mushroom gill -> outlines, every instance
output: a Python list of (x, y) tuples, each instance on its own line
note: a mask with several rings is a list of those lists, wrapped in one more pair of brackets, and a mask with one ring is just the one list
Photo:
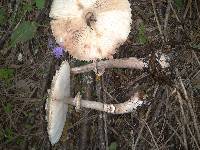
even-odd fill
[(62, 131), (65, 123), (67, 111), (67, 106), (64, 101), (65, 101), (65, 98), (70, 96), (70, 67), (67, 61), (64, 61), (61, 65), (60, 69), (57, 72), (56, 70), (56, 75), (54, 76), (52, 81), (51, 88), (48, 93), (48, 97), (46, 101), (46, 117), (48, 124), (47, 129), (49, 137), (49, 139), (52, 145), (58, 142), (62, 134)]
[(54, 0), (51, 9), (50, 16), (53, 20), (51, 22), (51, 26), (53, 34), (57, 42), (63, 46), (64, 46), (65, 50), (69, 52), (74, 58), (81, 60), (86, 60), (86, 61), (99, 59), (108, 58), (114, 54), (119, 46), (125, 42), (129, 34), (131, 26), (131, 9), (128, 0)]

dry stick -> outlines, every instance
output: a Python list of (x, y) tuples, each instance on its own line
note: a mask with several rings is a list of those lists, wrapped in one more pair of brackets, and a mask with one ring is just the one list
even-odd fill
[[(190, 5), (189, 18), (192, 18), (192, 4)], [(191, 19), (189, 19), (189, 23), (191, 24)]]
[[(183, 126), (181, 122), (178, 118), (177, 113), (176, 114), (175, 110), (172, 109), (172, 103), (170, 108), (169, 106), (169, 109), (174, 115), (178, 125), (181, 126)], [(174, 128), (171, 126), (173, 125), (171, 125), (168, 123), (167, 122), (168, 126), (172, 129), (171, 130), (175, 131), (178, 138), (181, 144), (184, 146), (184, 142), (181, 137), (178, 133), (179, 132), (176, 132)], [(172, 96), (173, 94), (173, 93), (177, 91), (175, 88), (175, 91), (172, 92)], [(178, 130), (178, 127), (177, 128)]]
[[(160, 99), (160, 102), (159, 102), (157, 107), (154, 113), (154, 117), (153, 115), (152, 118), (157, 118), (158, 115), (159, 117), (160, 110), (161, 112), (163, 106), (165, 105), (165, 107), (166, 107), (164, 112), (163, 113), (164, 116), (165, 116), (166, 112), (167, 114), (167, 101), (169, 101), (168, 91), (166, 87), (162, 87), (161, 88), (160, 92), (162, 89), (164, 90), (163, 93), (160, 93), (159, 91), (159, 96), (157, 96), (157, 99)], [(155, 123), (161, 125), (162, 127), (160, 131), (159, 132), (159, 136), (158, 134), (157, 141), (158, 141), (163, 138), (163, 134), (165, 131), (166, 123), (167, 119), (165, 117), (162, 117), (164, 118), (158, 120), (157, 122), (156, 120), (158, 119), (151, 119), (156, 121)], [(154, 126), (154, 122), (152, 121), (151, 121), (153, 125)]]
[(99, 70), (103, 70), (107, 68), (133, 68), (142, 70), (145, 66), (145, 63), (141, 60), (134, 57), (129, 57), (131, 58), (114, 59), (102, 61), (96, 62), (98, 63), (93, 63), (79, 67), (71, 68), (71, 72), (74, 74), (76, 74), (88, 72), (92, 70), (95, 71), (96, 69)]
[(184, 125), (183, 123), (182, 128), (183, 132), (182, 130), (183, 135), (184, 145), (186, 150), (188, 149), (187, 139), (185, 126), (187, 123), (187, 121), (183, 107), (183, 103), (182, 99), (180, 95), (180, 93), (177, 93), (178, 98), (181, 110), (181, 113), (183, 117), (183, 121)]
[[(187, 121), (184, 121), (185, 126), (186, 125), (189, 132), (192, 137), (192, 138), (194, 141), (198, 149), (200, 149), (199, 146), (199, 145), (196, 139), (191, 130), (189, 126), (189, 124), (187, 124)], [(182, 101), (182, 100), (180, 93), (177, 91), (177, 96), (180, 101)], [(181, 111), (184, 111), (182, 109), (181, 107)], [(180, 102), (182, 103), (184, 102)], [(186, 120), (186, 117), (185, 118)], [(183, 126), (184, 126), (184, 125), (183, 124)]]
[[(193, 54), (199, 66), (200, 66), (200, 62), (198, 57), (196, 53), (194, 52), (196, 51), (192, 51)], [(193, 75), (192, 79), (194, 79), (200, 72), (200, 70), (199, 70)]]
[[(151, 146), (153, 147), (155, 145), (151, 143), (153, 142), (148, 141), (150, 140), (148, 139), (147, 139), (142, 135), (139, 137), (144, 140), (146, 142)], [(130, 124), (130, 122), (125, 119), (125, 123), (129, 126), (136, 132), (137, 129), (133, 129), (135, 128)], [(132, 135), (133, 136), (132, 139), (132, 150), (133, 150), (134, 146), (134, 142), (135, 144), (134, 140), (134, 136)], [(126, 141), (129, 143), (129, 140)], [(124, 138), (126, 137), (124, 136), (123, 136)], [(138, 118), (138, 120), (139, 120), (139, 119)], [(131, 132), (132, 132), (132, 131), (131, 130)]]
[(154, 0), (151, 0), (152, 5), (155, 17), (159, 31), (162, 37), (163, 35), (163, 34), (161, 26), (159, 21), (158, 16), (156, 12), (156, 8), (155, 5)]
[[(142, 127), (141, 127), (139, 132), (138, 135), (138, 136), (135, 142), (132, 146), (132, 150), (136, 150), (138, 148), (136, 148), (140, 138), (142, 134), (143, 130), (145, 126), (145, 125), (142, 121)], [(145, 116), (145, 121), (148, 119), (150, 112), (152, 108), (152, 105), (149, 106), (151, 107), (149, 107), (147, 112)], [(158, 87), (157, 85), (154, 91), (153, 97), (155, 97), (156, 93), (158, 89)]]
[(172, 4), (171, 1), (169, 1), (170, 5), (171, 8), (178, 22), (181, 23), (181, 21), (177, 14), (177, 13)]
[[(98, 134), (99, 140), (98, 138), (99, 149), (104, 150), (106, 150), (106, 143), (105, 139), (104, 126), (104, 120), (102, 119), (103, 117), (103, 112), (99, 112), (98, 123)], [(103, 102), (102, 97), (102, 86), (101, 84), (102, 80), (102, 76), (100, 76), (96, 75), (96, 91), (97, 97), (99, 102)]]
[[(161, 89), (163, 88), (158, 85), (156, 85), (155, 88), (153, 95), (154, 99), (156, 96), (156, 100), (157, 99), (161, 98), (161, 102), (158, 104), (154, 113), (154, 116), (151, 118), (157, 118), (155, 117), (160, 115), (158, 114), (160, 111), (164, 101), (162, 97), (162, 93), (161, 95), (160, 90)], [(160, 149), (158, 146), (158, 142), (155, 142), (159, 140), (159, 136), (155, 141), (155, 138), (149, 126), (146, 121), (144, 121), (147, 127), (147, 129), (148, 129), (153, 141), (154, 145), (155, 147), (156, 145), (156, 149)], [(163, 119), (161, 119), (156, 122), (158, 124), (160, 124)], [(153, 120), (155, 119), (153, 119), (149, 122), (154, 122)], [(159, 131), (160, 134), (162, 134), (162, 131)]]
[(185, 19), (187, 15), (189, 8), (191, 8), (191, 6), (192, 0), (188, 0), (188, 2), (183, 16), (183, 19)]
[(200, 20), (200, 12), (198, 6), (197, 0), (195, 0), (195, 6), (197, 10), (197, 14), (199, 15), (197, 15)]
[(147, 127), (152, 137), (152, 139), (155, 145), (157, 150), (159, 150), (158, 143), (157, 143), (151, 130), (149, 127), (149, 126), (145, 120), (143, 120), (143, 121)]
[(200, 133), (197, 121), (197, 118), (191, 104), (191, 102), (189, 98), (186, 90), (181, 78), (179, 73), (177, 69), (176, 68), (176, 72), (178, 76), (178, 79), (181, 85), (181, 87), (183, 90), (184, 95), (186, 100), (187, 100), (187, 104), (188, 104), (191, 115), (193, 120), (195, 129), (197, 133), (197, 136), (200, 143)]
[[(86, 118), (81, 125), (81, 130), (80, 128), (81, 132), (80, 141), (79, 148), (80, 150), (84, 150), (88, 148), (88, 136), (90, 123)], [(84, 76), (86, 79), (86, 95), (85, 95), (87, 99), (91, 100), (92, 99), (91, 94), (92, 96), (92, 85), (91, 83), (93, 82), (89, 82), (87, 81), (91, 79), (89, 78), (92, 78), (90, 74)], [(88, 117), (88, 115), (87, 115), (89, 111), (90, 110), (85, 109), (83, 113), (83, 117), (84, 116)]]
[[(134, 144), (133, 142), (132, 149), (132, 150), (136, 150), (137, 149), (137, 145), (141, 136), (142, 136), (142, 133), (145, 126), (145, 125), (142, 121), (142, 125), (138, 134), (138, 136), (135, 142)], [(149, 106), (151, 107), (149, 107), (145, 117), (145, 120), (147, 120), (149, 116), (150, 112), (152, 108), (152, 105)]]
[(76, 122), (71, 126), (67, 129), (69, 130), (72, 129), (76, 126), (80, 126), (82, 122), (83, 123), (86, 119), (88, 121), (92, 121), (96, 120), (98, 116), (97, 115), (93, 115), (89, 117), (88, 116), (88, 115), (90, 111), (88, 112), (86, 112), (88, 113), (84, 115), (80, 120)]
[[(171, 140), (172, 140), (172, 139), (176, 134), (176, 132), (174, 132), (178, 129), (174, 129), (176, 130), (174, 131), (173, 132), (170, 136), (165, 142), (166, 143), (162, 144), (163, 146), (159, 148), (161, 149), (165, 149), (163, 148), (167, 147), (167, 143)], [(167, 123), (166, 122), (166, 124), (167, 124)]]
[[(171, 124), (169, 124), (168, 120), (167, 122), (166, 122), (169, 128), (175, 133), (179, 140), (182, 145), (184, 145), (183, 141), (181, 137), (177, 131), (179, 127), (179, 125), (176, 130)], [(167, 142), (167, 141), (166, 140), (166, 142)]]
[(164, 32), (166, 38), (167, 36), (167, 27), (169, 19), (170, 11), (170, 4), (171, 0), (168, 0), (167, 10), (166, 11), (164, 25)]
[(200, 149), (199, 145), (196, 139), (194, 134), (192, 132), (188, 124), (187, 123), (187, 128), (188, 128), (190, 135), (191, 133), (192, 138), (194, 141), (198, 149)]
[(75, 106), (76, 106), (77, 102), (77, 100), (80, 100), (80, 102), (80, 106), (86, 108), (94, 109), (100, 111), (115, 114), (120, 114), (129, 113), (131, 112), (143, 103), (143, 101), (141, 101), (139, 97), (139, 93), (134, 93), (136, 94), (127, 101), (123, 103), (115, 104), (107, 104), (99, 102), (86, 100), (81, 100), (79, 99), (81, 98), (77, 96), (75, 96), (79, 98), (73, 98), (65, 97), (65, 103), (68, 104)]
[[(175, 117), (178, 123), (177, 124), (179, 125), (176, 129), (170, 125), (168, 121), (167, 122), (168, 118), (166, 121), (166, 123), (169, 127), (174, 133), (178, 138), (181, 144), (184, 145), (184, 143), (182, 139), (178, 133), (177, 131), (179, 128), (179, 127), (181, 124), (177, 117), (176, 118), (176, 114)], [(167, 97), (166, 104), (166, 108), (167, 106), (166, 110), (167, 108), (168, 112), (172, 112), (172, 114), (169, 114), (169, 116), (175, 114), (177, 113), (175, 112), (174, 111), (172, 108), (173, 103), (170, 103), (168, 107), (167, 101), (168, 103), (169, 101), (169, 97)], [(166, 145), (170, 140), (170, 139), (172, 136), (163, 144)], [(170, 95), (171, 97), (171, 94)]]
[[(104, 112), (103, 114), (104, 128), (105, 140), (106, 150), (108, 150), (108, 132), (107, 128), (108, 130), (107, 123), (107, 113)], [(104, 83), (104, 74), (102, 77), (102, 90), (103, 94), (102, 92), (103, 96), (103, 102), (106, 102), (107, 97), (106, 99), (106, 93), (104, 91), (104, 86), (105, 88)]]
[[(149, 145), (153, 147), (155, 145), (153, 144), (147, 139), (142, 135), (141, 134), (140, 138), (147, 142)], [(127, 117), (125, 116), (124, 115), (125, 119), (125, 123), (129, 126), (136, 132), (136, 131), (132, 125), (131, 125), (129, 121), (126, 120), (127, 119), (129, 118), (125, 118)], [(133, 147), (134, 141), (134, 137), (133, 135), (132, 141), (133, 145), (132, 143), (132, 149)], [(128, 142), (129, 143), (127, 139), (126, 142)], [(135, 114), (133, 113), (132, 113), (133, 115)], [(122, 137), (125, 138), (125, 136)], [(140, 121), (139, 118), (138, 120)]]
[(198, 57), (195, 51), (193, 50), (192, 52), (199, 66), (200, 66), (200, 62)]

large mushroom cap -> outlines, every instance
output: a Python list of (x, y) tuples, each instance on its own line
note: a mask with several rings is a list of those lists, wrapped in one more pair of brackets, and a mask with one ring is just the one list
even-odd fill
[(107, 58), (112, 55), (116, 52), (116, 48), (125, 42), (128, 36), (130, 31), (131, 19), (131, 9), (128, 0), (54, 0), (52, 4), (50, 15), (53, 19), (51, 22), (51, 26), (53, 34), (59, 44), (63, 45), (66, 51), (67, 51), (74, 57), (81, 60), (93, 60)]
[(46, 111), (47, 115), (48, 127), (47, 128), (50, 142), (53, 144), (57, 143), (60, 138), (62, 134), (62, 132), (65, 122), (66, 118), (67, 108), (66, 104), (64, 102), (64, 97), (69, 97), (70, 95), (70, 69), (69, 65), (67, 61), (64, 61), (61, 65), (60, 69), (57, 72), (56, 70), (56, 74), (53, 78), (52, 84), (49, 93), (46, 103)]

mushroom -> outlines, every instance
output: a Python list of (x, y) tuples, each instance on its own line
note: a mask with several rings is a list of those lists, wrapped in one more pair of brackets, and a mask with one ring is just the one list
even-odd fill
[(78, 93), (75, 98), (71, 98), (70, 95), (70, 67), (67, 61), (63, 61), (61, 65), (60, 69), (58, 70), (53, 78), (52, 85), (51, 83), (51, 88), (48, 93), (48, 97), (46, 103), (46, 109), (48, 125), (47, 128), (49, 139), (52, 145), (53, 145), (58, 142), (62, 134), (62, 133), (66, 119), (67, 109), (67, 105), (71, 105), (76, 106), (77, 109), (80, 109), (80, 107), (88, 108), (106, 112), (108, 113), (117, 114), (122, 114), (131, 112), (136, 109), (137, 109), (137, 107), (143, 104), (143, 102), (139, 93), (138, 92), (133, 95), (129, 100), (123, 103), (115, 104), (107, 104), (99, 102), (86, 100), (82, 100), (80, 95)]
[(50, 16), (53, 20), (51, 22), (51, 28), (57, 42), (65, 48), (65, 51), (67, 51), (75, 58), (88, 61), (112, 57), (118, 47), (125, 42), (129, 34), (131, 27), (131, 9), (128, 0), (54, 0), (51, 7)]
[(56, 75), (53, 78), (51, 89), (48, 93), (48, 97), (46, 103), (46, 114), (47, 114), (46, 118), (48, 122), (48, 124), (47, 129), (50, 141), (52, 145), (56, 143), (60, 138), (61, 137), (63, 128), (66, 120), (67, 106), (64, 101), (65, 101), (65, 98), (70, 96), (70, 69), (69, 65), (67, 61), (64, 61), (61, 65), (59, 71), (56, 71)]

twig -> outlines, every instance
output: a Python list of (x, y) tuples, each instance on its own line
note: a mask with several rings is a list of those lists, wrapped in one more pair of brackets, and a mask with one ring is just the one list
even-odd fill
[[(104, 141), (105, 139), (105, 144), (106, 150), (108, 150), (108, 132), (107, 128), (108, 130), (107, 123), (107, 115), (104, 111), (103, 115), (104, 129), (104, 137), (105, 135), (104, 139), (105, 137)], [(103, 96), (103, 102), (106, 103), (106, 98), (107, 100), (106, 96), (106, 93), (104, 91), (104, 86), (105, 88), (104, 83), (104, 76), (102, 76), (102, 90), (103, 94), (102, 92)]]
[(179, 102), (181, 110), (181, 113), (183, 117), (183, 121), (184, 125), (183, 123), (182, 128), (183, 132), (182, 130), (183, 135), (183, 139), (185, 148), (187, 150), (188, 149), (187, 138), (186, 134), (187, 136), (185, 126), (187, 123), (187, 121), (183, 107), (183, 102), (181, 96), (179, 92), (177, 92), (177, 95)]
[(188, 0), (188, 1), (185, 11), (183, 15), (183, 19), (185, 19), (187, 15), (189, 8), (191, 8), (191, 6), (192, 0)]
[[(134, 141), (136, 142), (132, 144), (132, 150), (136, 150), (137, 146), (138, 143), (140, 138), (141, 138), (143, 130), (145, 126), (144, 122), (142, 122), (142, 125), (139, 132), (136, 140)], [(147, 112), (146, 115), (145, 120), (147, 120), (149, 116), (150, 112), (152, 108), (152, 105), (149, 106), (151, 107), (149, 107)]]
[[(175, 134), (178, 138), (181, 144), (184, 145), (183, 141), (181, 137), (178, 132), (179, 126), (175, 129), (168, 121), (166, 123), (168, 126)], [(169, 141), (167, 140), (165, 143), (167, 143)], [(181, 125), (181, 124), (180, 123), (180, 125)]]
[(199, 66), (200, 66), (200, 62), (198, 57), (195, 51), (193, 49), (192, 52)]
[(187, 123), (187, 127), (191, 136), (192, 136), (192, 138), (194, 141), (198, 149), (200, 149), (199, 145), (197, 141), (190, 128), (188, 124)]
[[(106, 150), (105, 134), (104, 129), (104, 123), (103, 116), (103, 112), (99, 112), (98, 115), (99, 113), (98, 122), (98, 141), (99, 149)], [(102, 86), (101, 84), (102, 80), (102, 76), (100, 76), (96, 75), (96, 92), (98, 100), (98, 102), (103, 102), (102, 95)], [(97, 63), (96, 61), (95, 64)], [(98, 68), (97, 70), (99, 71)]]
[(200, 141), (200, 133), (197, 121), (197, 116), (196, 116), (192, 107), (191, 102), (188, 96), (187, 92), (183, 83), (180, 75), (178, 71), (178, 69), (176, 69), (176, 74), (178, 75), (178, 79), (181, 85), (181, 87), (183, 91), (186, 101), (187, 99), (187, 104), (188, 104), (191, 115), (193, 120), (195, 129), (197, 133), (198, 140)]
[(197, 14), (199, 15), (197, 15), (200, 20), (200, 12), (198, 6), (197, 0), (195, 0), (195, 6), (197, 10)]
[(157, 24), (159, 31), (161, 36), (163, 37), (163, 34), (161, 26), (159, 21), (158, 16), (156, 12), (156, 8), (155, 5), (154, 0), (151, 0), (152, 5), (153, 9), (153, 10)]
[(149, 127), (149, 126), (145, 120), (143, 120), (143, 121), (147, 127), (152, 137), (152, 139), (155, 145), (157, 150), (159, 150), (158, 143), (157, 143), (151, 130)]
[(170, 4), (171, 0), (168, 0), (167, 10), (166, 11), (164, 25), (164, 29), (165, 39), (167, 36), (167, 27), (169, 19), (170, 11), (170, 7), (171, 9)]
[(177, 14), (177, 13), (172, 4), (171, 1), (169, 1), (170, 5), (171, 8), (178, 22), (181, 23), (181, 21)]
[[(184, 126), (185, 124), (189, 132), (192, 137), (192, 138), (194, 141), (198, 149), (200, 149), (199, 146), (199, 145), (195, 137), (192, 132), (188, 123), (187, 122), (183, 109), (183, 108), (181, 105), (181, 111), (184, 116), (183, 115), (184, 124), (182, 125), (184, 129)], [(182, 99), (180, 94), (177, 90), (177, 96), (179, 100), (179, 101), (181, 104), (182, 105), (183, 105)], [(184, 137), (185, 137), (184, 142), (185, 144), (183, 145), (186, 145), (186, 136), (185, 138), (186, 134)]]
[[(87, 119), (83, 119), (85, 120), (81, 123), (81, 126), (80, 131), (81, 129), (80, 137), (80, 141), (79, 148), (80, 150), (84, 150), (88, 148), (88, 144), (89, 130), (90, 123)], [(87, 80), (91, 80), (91, 78), (92, 78), (90, 74), (83, 76), (86, 78), (86, 82), (83, 84), (86, 84), (86, 92), (85, 97), (89, 100), (93, 99), (92, 98), (92, 82)], [(86, 109), (85, 109), (82, 114), (84, 116), (87, 118), (89, 117), (88, 112), (90, 111)]]

